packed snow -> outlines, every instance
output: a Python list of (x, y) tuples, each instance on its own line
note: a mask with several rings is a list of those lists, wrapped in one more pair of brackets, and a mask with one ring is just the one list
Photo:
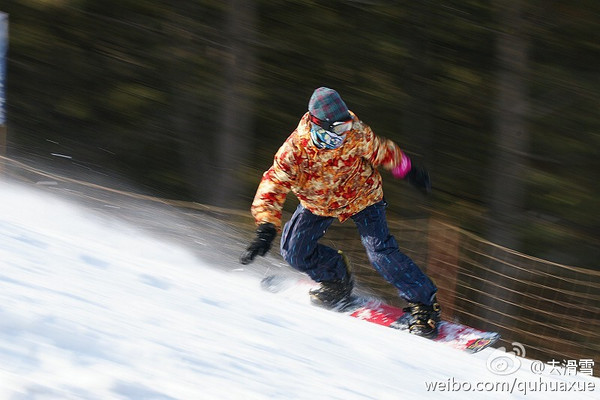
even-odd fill
[[(0, 198), (0, 399), (14, 400), (29, 399), (243, 399), (372, 399), (376, 400), (409, 398), (478, 399), (520, 398), (535, 399), (599, 399), (600, 380), (580, 373), (532, 373), (534, 360), (516, 359), (521, 368), (501, 374), (490, 371), (490, 362), (501, 350), (487, 349), (473, 356), (415, 336), (310, 306), (305, 293), (273, 294), (260, 290), (260, 277), (243, 269), (226, 270), (201, 259), (191, 251), (143, 233), (139, 229), (58, 198), (49, 193), (1, 181)], [(239, 254), (228, 254), (235, 260)]]

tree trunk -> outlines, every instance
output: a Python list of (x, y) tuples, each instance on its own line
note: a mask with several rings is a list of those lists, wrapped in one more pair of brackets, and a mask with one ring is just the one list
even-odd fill
[(432, 83), (435, 73), (434, 62), (431, 52), (427, 28), (436, 22), (431, 20), (435, 14), (431, 12), (431, 6), (429, 2), (413, 2), (408, 9), (409, 15), (405, 33), (408, 43), (408, 52), (411, 56), (407, 63), (402, 84), (408, 94), (409, 99), (404, 109), (402, 124), (404, 137), (408, 138), (401, 146), (406, 148), (413, 156), (417, 155), (419, 159), (423, 159), (426, 164), (433, 164), (433, 121), (431, 108), (435, 106)]
[(229, 50), (224, 72), (225, 76), (225, 84), (220, 116), (217, 131), (213, 186), (211, 187), (210, 203), (221, 206), (235, 206), (241, 198), (240, 188), (243, 184), (242, 175), (252, 136), (252, 85), (254, 81), (257, 60), (255, 52), (254, 43), (256, 24), (256, 4), (254, 0), (228, 0), (229, 7), (226, 31), (229, 42)]
[[(490, 241), (515, 249), (519, 243), (519, 224), (524, 209), (525, 169), (525, 155), (529, 142), (526, 120), (529, 109), (527, 76), (529, 67), (528, 57), (529, 41), (527, 34), (527, 24), (523, 14), (524, 0), (514, 0), (510, 1), (498, 0), (496, 4), (499, 20), (496, 48), (497, 65), (496, 98), (494, 113), (494, 126), (495, 144), (493, 150), (494, 157), (490, 172), (490, 217), (488, 229), (488, 237)], [(519, 310), (515, 308), (515, 296), (523, 289), (519, 287), (524, 272), (513, 265), (508, 253), (502, 251), (502, 259), (488, 258), (485, 262), (490, 269), (482, 279), (483, 283), (479, 289), (480, 296), (478, 303), (482, 310), (481, 314), (485, 319), (498, 323), (502, 320), (501, 326), (510, 325)], [(492, 246), (489, 254), (494, 254)]]
[(210, 177), (210, 148), (207, 144), (211, 139), (210, 118), (206, 116), (208, 107), (202, 103), (201, 86), (195, 83), (202, 79), (199, 75), (199, 65), (194, 61), (195, 55), (204, 50), (203, 46), (194, 38), (200, 35), (199, 30), (190, 18), (199, 12), (198, 5), (191, 3), (186, 5), (172, 4), (165, 15), (165, 40), (163, 54), (164, 71), (168, 82), (168, 129), (176, 139), (184, 182), (189, 189), (189, 193), (194, 201), (203, 202), (207, 201), (206, 188), (212, 185)]
[(498, 75), (496, 85), (497, 95), (494, 111), (494, 128), (495, 144), (490, 174), (490, 217), (488, 231), (488, 237), (490, 241), (512, 248), (519, 248), (518, 227), (523, 210), (526, 179), (525, 172), (525, 157), (530, 139), (526, 121), (529, 110), (528, 89), (528, 82), (527, 78), (529, 66), (528, 51), (531, 43), (527, 35), (527, 23), (523, 15), (523, 5), (521, 0), (497, 1), (500, 20), (500, 29), (498, 33), (496, 47)]

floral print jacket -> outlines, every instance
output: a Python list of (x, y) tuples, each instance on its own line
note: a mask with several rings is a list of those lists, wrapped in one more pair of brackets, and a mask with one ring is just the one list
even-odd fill
[(402, 162), (403, 153), (393, 141), (376, 136), (368, 125), (361, 121), (351, 111), (354, 121), (352, 130), (348, 132), (344, 144), (338, 149), (319, 149), (312, 142), (310, 135), (310, 125), (308, 112), (303, 116), (296, 128), (276, 153), (273, 165), (264, 173), (253, 202), (251, 212), (257, 224), (271, 223), (281, 230), (281, 212), (287, 195), (291, 190), (300, 201), (301, 205), (316, 215), (336, 217), (342, 222), (383, 198), (382, 179), (377, 169), (378, 166), (391, 170)]

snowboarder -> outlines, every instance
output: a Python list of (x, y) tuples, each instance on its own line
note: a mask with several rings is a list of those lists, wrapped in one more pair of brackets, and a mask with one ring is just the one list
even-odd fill
[(408, 302), (407, 313), (410, 333), (433, 338), (437, 335), (440, 318), (440, 308), (435, 296), (437, 288), (410, 258), (399, 250), (396, 240), (389, 232), (385, 212), (387, 204), (383, 198), (382, 181), (378, 166), (391, 171), (394, 177), (405, 180), (427, 194), (431, 188), (428, 170), (412, 164), (410, 158), (392, 141), (378, 136), (349, 109), (336, 91), (323, 86), (314, 91), (309, 101), (308, 110), (295, 129), (276, 153), (273, 165), (264, 173), (251, 207), (251, 212), (257, 224), (256, 237), (241, 256), (240, 262), (247, 265), (259, 254), (263, 257), (270, 248), (273, 240), (281, 228), (281, 212), (287, 195), (291, 190), (301, 202), (290, 219), (283, 228), (280, 247), (283, 258), (294, 268), (305, 273), (321, 286), (309, 292), (313, 303), (329, 308), (337, 307), (349, 299), (354, 285), (347, 259), (344, 254), (318, 242), (336, 217), (342, 222), (350, 218), (355, 222), (371, 263), (378, 272), (398, 289), (400, 296)]

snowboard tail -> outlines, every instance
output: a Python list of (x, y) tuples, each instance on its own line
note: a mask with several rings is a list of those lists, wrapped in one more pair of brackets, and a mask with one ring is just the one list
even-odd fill
[[(405, 311), (401, 308), (392, 306), (375, 299), (353, 295), (350, 300), (346, 302), (341, 306), (333, 310), (364, 321), (408, 332), (408, 327), (405, 321)], [(438, 327), (439, 335), (430, 340), (470, 353), (475, 353), (492, 345), (500, 339), (500, 334), (496, 332), (487, 332), (458, 323), (446, 321), (441, 321)], [(272, 274), (261, 281), (261, 285), (263, 289), (273, 293), (283, 292), (297, 285), (303, 285), (308, 289), (316, 284), (308, 279), (286, 277)]]

